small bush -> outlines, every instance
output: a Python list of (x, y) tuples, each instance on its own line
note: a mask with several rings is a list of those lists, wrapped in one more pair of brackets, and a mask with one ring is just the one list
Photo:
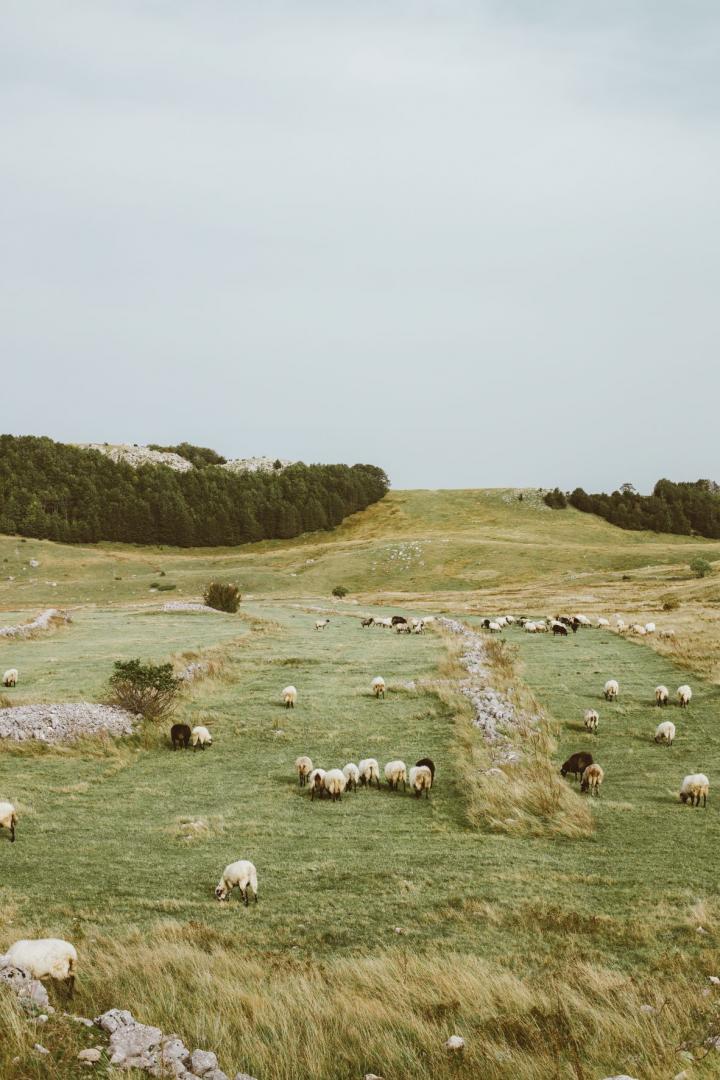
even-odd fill
[(662, 609), (665, 611), (672, 611), (677, 610), (680, 606), (680, 601), (678, 597), (669, 595), (664, 597), (662, 603)]
[(153, 582), (150, 586), (158, 591), (171, 591), (177, 588), (176, 584), (166, 583)]
[(710, 575), (713, 569), (711, 563), (705, 559), (700, 557), (696, 557), (690, 562), (689, 566), (690, 570), (694, 577), (699, 578), (703, 578)]
[(546, 505), (553, 509), (566, 509), (568, 502), (566, 495), (557, 487), (551, 491), (548, 491), (544, 496), (543, 500)]
[(127, 661), (117, 661), (114, 665), (114, 672), (110, 679), (111, 702), (135, 714), (141, 714), (146, 720), (155, 721), (163, 719), (171, 713), (183, 682), (175, 676), (170, 662), (160, 665), (142, 664), (139, 658)]
[(332, 595), (338, 598), (342, 598), (348, 595), (349, 590), (345, 587), (341, 585), (336, 585), (332, 590)]
[(217, 610), (236, 614), (241, 601), (241, 594), (236, 585), (228, 583), (212, 582), (206, 588), (203, 595), (205, 604)]

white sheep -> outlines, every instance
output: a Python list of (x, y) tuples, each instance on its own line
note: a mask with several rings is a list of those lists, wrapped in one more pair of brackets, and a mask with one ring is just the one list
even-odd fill
[(702, 797), (704, 806), (706, 806), (708, 791), (709, 793), (709, 780), (705, 774), (698, 773), (689, 775), (684, 778), (679, 795), (681, 802), (684, 804), (689, 801), (690, 805), (699, 806), (701, 797)]
[(203, 751), (206, 745), (208, 746), (212, 745), (212, 737), (207, 727), (200, 725), (193, 727), (191, 733), (191, 741), (194, 751), (198, 748), (198, 744)]
[(607, 628), (610, 626), (610, 622), (608, 618), (598, 616), (596, 621), (597, 625), (597, 628)]
[(584, 769), (581, 785), (581, 791), (588, 792), (594, 796), (599, 796), (599, 789), (604, 779), (604, 772), (601, 766), (597, 763), (593, 763)]
[(523, 628), (526, 633), (536, 633), (536, 622), (528, 621), (523, 624)]
[(295, 762), (295, 768), (298, 775), (300, 786), (305, 786), (309, 777), (313, 770), (313, 764), (311, 759), (306, 755), (300, 755)]
[(327, 618), (316, 620), (315, 625), (315, 629), (318, 631), (323, 630), (329, 624), (330, 620)]
[(653, 622), (649, 622), (645, 624), (644, 630), (648, 634), (653, 634), (656, 630), (656, 624)]
[(655, 701), (657, 706), (665, 706), (668, 704), (669, 696), (669, 692), (666, 686), (660, 684), (655, 689)]
[(220, 901), (228, 901), (232, 890), (237, 887), (240, 891), (242, 899), (247, 908), (249, 902), (248, 889), (252, 889), (255, 903), (258, 903), (258, 884), (256, 868), (253, 863), (247, 860), (238, 860), (226, 866), (221, 878), (215, 889), (215, 896)]
[(591, 620), (586, 616), (582, 614), (576, 614), (574, 617), (577, 622), (582, 626), (587, 627), (591, 627)]
[(384, 678), (380, 676), (373, 677), (371, 684), (371, 690), (376, 698), (385, 697), (386, 685)]
[(507, 624), (507, 620), (505, 616), (500, 616), (495, 620), (501, 628), (504, 628)]
[(625, 631), (626, 627), (624, 620), (620, 618), (616, 618), (616, 627), (617, 631), (621, 633)]
[(604, 695), (606, 700), (611, 701), (616, 699), (619, 694), (619, 685), (617, 680), (611, 679), (606, 682), (604, 689)]
[(548, 633), (549, 629), (548, 625), (544, 621), (540, 621), (535, 623), (535, 633)]
[(73, 990), (77, 966), (77, 953), (73, 944), (61, 939), (49, 938), (47, 939), (25, 939), (15, 942), (4, 956), (0, 956), (0, 965), (12, 965), (26, 972), (31, 978), (38, 979), (51, 978), (57, 981), (64, 981), (69, 992)]
[(663, 742), (672, 747), (676, 732), (675, 724), (670, 721), (664, 721), (658, 725), (655, 732), (654, 740), (657, 744)]
[(375, 625), (385, 628), (391, 629), (393, 624), (392, 623), (392, 619), (389, 617), (383, 617), (385, 618), (375, 619)]
[(668, 629), (664, 629), (659, 632), (659, 637), (663, 639), (671, 639), (675, 637), (675, 631), (669, 628)]
[(599, 720), (599, 715), (597, 711), (593, 709), (587, 709), (584, 714), (584, 724), (586, 729), (595, 735), (597, 732)]
[(313, 801), (316, 794), (321, 797), (324, 791), (324, 783), (325, 771), (321, 768), (314, 768), (310, 773), (307, 781), (311, 788), (311, 801)]
[(18, 677), (18, 670), (14, 668), (6, 670), (3, 676), (3, 687), (14, 687), (17, 685)]
[(411, 626), (411, 630), (413, 634), (424, 634), (425, 624), (423, 619), (419, 620), (413, 619)]
[(298, 692), (294, 685), (289, 685), (282, 690), (281, 696), (286, 708), (294, 708), (297, 701)]
[(637, 623), (630, 625), (630, 633), (639, 636), (645, 636), (647, 632), (645, 626)]
[(424, 790), (426, 798), (429, 798), (429, 791), (432, 786), (432, 773), (428, 766), (415, 766), (410, 769), (409, 778), (409, 782), (411, 789), (415, 791), (415, 796), (419, 798)]
[(361, 760), (358, 765), (361, 785), (371, 786), (373, 779), (376, 783), (378, 788), (380, 787), (379, 772), (379, 765), (376, 759), (371, 758)]
[(5, 828), (9, 830), (11, 843), (15, 841), (15, 835), (17, 820), (17, 813), (16, 809), (12, 803), (7, 801), (0, 801), (0, 828)]
[(333, 801), (339, 801), (346, 787), (346, 779), (343, 771), (338, 768), (334, 768), (326, 772), (323, 779), (323, 785), (326, 791)]
[(359, 782), (360, 782), (360, 772), (358, 766), (353, 763), (349, 763), (344, 766), (342, 771), (346, 781), (346, 787), (350, 790), (356, 790)]
[(488, 630), (492, 633), (500, 633), (502, 629), (501, 624), (497, 621), (490, 621), (488, 625)]
[(511, 625), (515, 622), (515, 618), (511, 615), (506, 615), (505, 618), (507, 625)]
[(683, 684), (677, 689), (677, 695), (680, 707), (684, 708), (688, 706), (692, 698), (692, 691), (689, 685)]
[(407, 771), (404, 761), (396, 760), (386, 764), (384, 770), (385, 777), (391, 789), (398, 790), (400, 782), (402, 782), (404, 791), (406, 790), (407, 778)]

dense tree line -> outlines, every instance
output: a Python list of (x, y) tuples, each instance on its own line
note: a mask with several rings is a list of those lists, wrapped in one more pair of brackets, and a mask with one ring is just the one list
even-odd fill
[(298, 463), (278, 471), (233, 473), (211, 465), (181, 473), (153, 463), (136, 468), (122, 462), (114, 462), (100, 452), (82, 449), (40, 437), (17, 437), (4, 435), (0, 437), (0, 532), (73, 543), (106, 540), (136, 543), (186, 546), (233, 545), (270, 538), (290, 538), (307, 531), (331, 529), (351, 514), (381, 499), (389, 488), (384, 470), (372, 465), (307, 465)]
[(581, 488), (575, 489), (569, 496), (569, 503), (579, 510), (599, 515), (615, 525), (630, 530), (647, 530), (687, 535), (695, 534), (714, 539), (720, 538), (720, 488), (711, 480), (675, 483), (662, 478), (655, 486), (650, 496), (639, 495), (630, 484), (624, 484), (621, 489), (608, 494), (588, 494)]

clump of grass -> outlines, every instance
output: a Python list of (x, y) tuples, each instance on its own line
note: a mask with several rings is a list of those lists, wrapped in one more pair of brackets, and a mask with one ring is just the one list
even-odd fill
[(204, 591), (203, 598), (205, 604), (217, 610), (229, 613), (236, 613), (240, 605), (241, 595), (237, 585), (230, 583), (215, 582), (208, 583)]

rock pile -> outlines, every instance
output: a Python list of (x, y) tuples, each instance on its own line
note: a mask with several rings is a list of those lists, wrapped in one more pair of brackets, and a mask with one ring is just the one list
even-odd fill
[(227, 461), (220, 467), (228, 471), (235, 472), (253, 472), (274, 471), (276, 467), (274, 462), (279, 461), (282, 469), (292, 464), (291, 460), (283, 459), (275, 459), (262, 456), (248, 458), (232, 459)]
[[(97, 1064), (106, 1055), (111, 1066), (123, 1070), (137, 1069), (153, 1077), (180, 1080), (231, 1080), (219, 1067), (217, 1057), (213, 1052), (201, 1049), (189, 1050), (176, 1034), (164, 1035), (160, 1028), (139, 1023), (128, 1010), (111, 1009), (93, 1020), (65, 1013), (66, 1017), (88, 1028), (98, 1028), (98, 1045), (81, 1050), (77, 1059), (88, 1067)], [(6, 986), (14, 993), (23, 1009), (37, 1021), (47, 1020), (55, 1011), (49, 1003), (47, 992), (41, 982), (32, 978), (24, 971), (11, 965), (3, 965), (0, 957), (0, 987)], [(238, 1072), (233, 1080), (255, 1080), (248, 1073)], [(41, 1053), (50, 1053), (37, 1043), (34, 1048)], [(108, 1038), (107, 1046), (99, 1040)]]
[(54, 608), (43, 610), (34, 620), (21, 625), (0, 627), (0, 637), (28, 637), (37, 631), (49, 629), (55, 621), (69, 623), (73, 621), (68, 613)]
[(154, 451), (145, 446), (139, 446), (128, 444), (117, 444), (113, 445), (92, 443), (93, 444), (79, 444), (81, 449), (95, 450), (105, 455), (115, 462), (123, 462), (135, 468), (147, 464), (164, 465), (176, 471), (185, 472), (193, 469), (192, 463), (181, 456), (171, 452)]
[(208, 612), (218, 614), (223, 612), (218, 612), (216, 609), (202, 603), (198, 602), (171, 601), (163, 604), (163, 611), (169, 612), (186, 611), (191, 611)]
[(23, 705), (0, 709), (0, 738), (8, 738), (18, 741), (33, 739), (47, 743), (55, 743), (72, 740), (82, 736), (89, 736), (105, 733), (115, 736), (131, 735), (136, 717), (120, 708), (92, 703), (75, 703)]
[(507, 696), (488, 685), (491, 674), (484, 638), (457, 620), (445, 617), (438, 617), (437, 621), (444, 629), (462, 637), (464, 650), (459, 663), (467, 670), (470, 677), (460, 682), (459, 689), (471, 702), (475, 715), (474, 722), (483, 732), (485, 740), (491, 745), (494, 766), (518, 762), (522, 755), (517, 746), (517, 741), (528, 728), (537, 726), (541, 717), (519, 712)]

